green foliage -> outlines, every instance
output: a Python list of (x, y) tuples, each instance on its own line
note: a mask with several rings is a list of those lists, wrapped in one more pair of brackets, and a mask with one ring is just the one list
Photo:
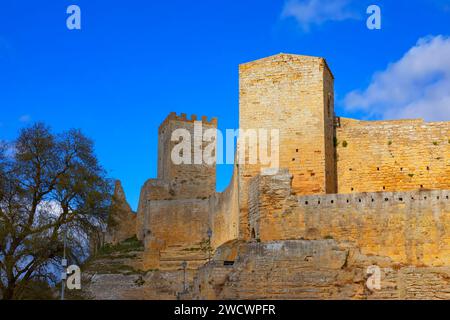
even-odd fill
[(388, 146), (391, 146), (393, 142), (390, 140), (388, 142)]
[(342, 147), (346, 148), (348, 146), (348, 142), (344, 140), (342, 143)]
[(101, 247), (97, 253), (98, 256), (109, 255), (115, 253), (126, 253), (134, 251), (142, 251), (144, 247), (142, 241), (139, 241), (136, 236), (134, 236), (119, 243), (115, 245), (107, 244), (106, 244), (102, 247)]

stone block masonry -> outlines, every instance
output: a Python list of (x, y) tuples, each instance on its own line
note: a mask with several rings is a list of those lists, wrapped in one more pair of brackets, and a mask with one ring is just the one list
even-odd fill
[[(147, 181), (141, 191), (136, 231), (139, 239), (144, 241), (146, 250), (143, 264), (145, 269), (178, 269), (182, 261), (187, 261), (190, 268), (194, 268), (200, 264), (204, 263), (208, 256), (207, 249), (210, 243), (205, 243), (209, 226), (210, 197), (215, 195), (216, 169), (214, 165), (209, 165), (205, 163), (195, 164), (191, 156), (191, 164), (175, 164), (172, 158), (172, 150), (180, 141), (173, 141), (172, 134), (179, 129), (184, 129), (193, 138), (190, 140), (191, 150), (195, 149), (196, 143), (193, 137), (198, 133), (201, 138), (206, 130), (217, 128), (217, 119), (208, 120), (206, 116), (201, 117), (201, 121), (193, 114), (189, 120), (185, 113), (178, 116), (172, 112), (163, 122), (159, 129), (158, 158), (158, 177)], [(202, 132), (194, 132), (196, 128), (195, 123), (201, 123)], [(202, 150), (206, 146), (201, 142)]]
[(251, 191), (258, 194), (251, 197), (250, 227), (256, 239), (262, 242), (278, 240), (329, 239), (351, 242), (364, 254), (390, 257), (394, 262), (415, 265), (442, 266), (450, 264), (450, 190), (340, 194), (299, 196), (291, 194), (290, 175), (285, 172), (279, 175), (253, 178)]
[[(430, 190), (450, 190), (450, 122), (425, 123), (421, 120), (365, 121), (334, 117), (334, 77), (324, 58), (285, 54), (279, 54), (240, 65), (240, 92), (239, 123), (240, 129), (279, 129), (280, 136), (280, 171), (273, 177), (263, 175), (264, 169), (260, 164), (235, 164), (231, 185), (222, 193), (215, 193), (215, 166), (174, 164), (171, 158), (171, 151), (178, 142), (170, 139), (174, 130), (182, 128), (193, 134), (195, 121), (201, 118), (172, 113), (163, 121), (159, 129), (158, 162), (158, 177), (147, 181), (142, 188), (135, 233), (146, 243), (148, 266), (159, 266), (164, 254), (174, 257), (185, 256), (175, 251), (197, 248), (206, 238), (207, 229), (212, 229), (211, 246), (213, 250), (230, 241), (258, 239), (262, 241), (324, 237), (343, 237), (347, 240), (356, 241), (364, 252), (387, 255), (398, 261), (438, 264), (447, 260), (446, 213), (432, 198), (439, 195), (444, 205), (446, 194), (434, 195)], [(203, 129), (217, 128), (217, 120), (201, 117)], [(191, 260), (202, 261), (206, 256), (192, 254)], [(411, 190), (410, 194), (387, 194)], [(429, 243), (431, 234), (439, 244)], [(379, 192), (372, 194), (361, 194), (364, 192)]]
[[(136, 222), (136, 235), (145, 245), (142, 261), (143, 269), (179, 272), (181, 263), (187, 261), (190, 274), (197, 274), (189, 292), (184, 294), (185, 298), (249, 298), (324, 299), (328, 298), (381, 299), (449, 298), (450, 256), (450, 122), (427, 123), (422, 120), (364, 121), (336, 117), (334, 111), (334, 77), (324, 58), (285, 54), (280, 54), (239, 65), (239, 126), (240, 130), (277, 129), (280, 134), (280, 170), (272, 176), (259, 164), (239, 163), (235, 163), (232, 181), (222, 194), (215, 191), (216, 167), (207, 164), (178, 165), (172, 162), (171, 151), (178, 142), (171, 139), (174, 129), (185, 129), (194, 135), (196, 117), (171, 113), (159, 127), (158, 176), (147, 181), (142, 188)], [(379, 292), (368, 292), (365, 286), (365, 270), (371, 263), (382, 267), (383, 289)], [(217, 128), (217, 120), (201, 117), (203, 130)], [(248, 145), (245, 135), (240, 137), (239, 145)], [(211, 252), (215, 254), (213, 261), (205, 265)], [(213, 235), (208, 238), (209, 228)]]
[[(334, 78), (324, 59), (315, 57), (280, 54), (240, 65), (240, 90), (239, 125), (241, 130), (262, 128), (280, 130), (280, 167), (289, 169), (293, 177), (293, 191), (299, 194), (319, 194), (336, 192), (335, 154), (333, 145), (334, 137), (334, 93), (333, 86)], [(261, 166), (257, 164), (242, 164), (239, 169), (240, 203), (241, 220), (240, 225), (240, 237), (247, 240), (249, 236), (247, 213), (247, 191), (249, 179), (261, 172)]]
[(338, 127), (336, 131), (338, 182), (339, 193), (389, 191), (402, 191), (424, 189), (450, 189), (450, 122), (438, 122), (426, 123), (421, 120), (373, 121), (361, 121), (350, 119), (340, 118)]
[[(306, 299), (310, 300), (325, 299), (369, 299), (373, 300), (384, 299), (450, 299), (450, 267), (407, 266), (393, 262), (389, 257), (362, 254), (359, 249), (351, 244), (330, 239), (326, 240), (286, 240), (261, 243), (251, 242), (242, 242), (233, 244), (238, 254), (233, 265), (225, 265), (219, 260), (200, 268), (185, 299), (243, 299), (247, 300), (260, 299)], [(367, 276), (367, 266), (377, 265), (381, 270), (380, 290), (370, 291), (366, 286)]]
[[(216, 169), (214, 165), (209, 165), (205, 163), (198, 164), (194, 164), (193, 153), (189, 155), (191, 159), (190, 164), (175, 164), (171, 157), (172, 151), (176, 145), (181, 141), (172, 141), (172, 134), (178, 129), (183, 129), (187, 130), (192, 138), (190, 142), (192, 151), (196, 146), (194, 139), (195, 133), (195, 122), (198, 121), (202, 126), (202, 132), (197, 133), (201, 140), (205, 131), (209, 129), (217, 129), (217, 119), (213, 119), (209, 122), (206, 117), (202, 117), (202, 120), (197, 120), (197, 115), (192, 115), (190, 120), (185, 114), (178, 116), (172, 112), (161, 125), (159, 129), (158, 156), (158, 180), (164, 181), (170, 183), (170, 188), (169, 192), (173, 195), (173, 199), (206, 198), (214, 194), (216, 185)], [(206, 146), (205, 142), (200, 141), (202, 149)]]

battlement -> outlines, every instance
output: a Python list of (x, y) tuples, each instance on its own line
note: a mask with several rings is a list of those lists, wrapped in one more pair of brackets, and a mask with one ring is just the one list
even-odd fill
[[(450, 189), (432, 190), (420, 190), (400, 192), (377, 192), (342, 194), (304, 195), (292, 195), (290, 181), (291, 175), (284, 170), (280, 174), (272, 176), (258, 176), (253, 179), (250, 188), (249, 211), (249, 224), (251, 232), (251, 238), (263, 242), (279, 240), (310, 240), (331, 239), (352, 242), (366, 254), (388, 256), (397, 262), (433, 265), (440, 265), (447, 259), (448, 249), (441, 245), (448, 242), (448, 235), (443, 231), (450, 216)], [(413, 247), (418, 249), (414, 255)]]
[(203, 116), (199, 117), (197, 115), (193, 114), (192, 114), (189, 119), (187, 113), (182, 113), (178, 116), (176, 112), (171, 112), (161, 124), (159, 128), (159, 132), (160, 131), (171, 121), (176, 121), (188, 123), (192, 124), (196, 121), (201, 121), (203, 125), (217, 127), (217, 125), (218, 121), (216, 117), (212, 117), (209, 121), (207, 116)]
[[(168, 192), (173, 194), (171, 198), (178, 199), (201, 198), (210, 196), (215, 192), (216, 176), (216, 169), (214, 165), (194, 164), (193, 162), (195, 142), (198, 137), (202, 140), (204, 131), (217, 128), (217, 118), (208, 119), (205, 115), (199, 119), (195, 114), (188, 118), (187, 114), (183, 113), (179, 116), (175, 112), (171, 112), (159, 127), (158, 152), (158, 179), (169, 183), (169, 187)], [(182, 163), (175, 163), (172, 158), (174, 150), (177, 150), (180, 141), (172, 141), (172, 135), (180, 130), (189, 132), (189, 137), (184, 136), (180, 137), (187, 142), (189, 147), (183, 146), (182, 151), (178, 150), (178, 156), (183, 158)], [(202, 148), (206, 145), (207, 144), (202, 144)]]
[[(140, 205), (140, 232), (147, 235), (146, 250), (159, 259), (161, 252), (169, 252), (174, 246), (195, 252), (199, 243), (206, 239), (210, 229), (212, 233), (210, 243), (214, 249), (233, 240), (254, 241), (313, 240), (333, 239), (344, 242), (351, 242), (365, 254), (386, 256), (397, 262), (438, 265), (450, 260), (450, 239), (447, 231), (450, 218), (450, 122), (426, 122), (422, 119), (412, 119), (369, 121), (336, 117), (334, 107), (334, 77), (324, 58), (283, 53), (241, 64), (239, 68), (239, 128), (243, 130), (258, 128), (278, 129), (280, 133), (279, 146), (279, 172), (274, 175), (262, 175), (261, 164), (243, 163), (236, 165), (230, 186), (224, 193), (216, 193), (216, 166), (185, 161), (176, 164), (171, 159), (174, 150), (187, 159), (191, 156), (200, 132), (217, 127), (217, 118), (171, 112), (159, 126), (158, 155), (158, 179), (148, 182), (143, 189)], [(191, 136), (180, 136), (184, 143), (172, 140), (172, 133), (178, 129), (186, 129)], [(202, 122), (202, 129), (195, 125), (197, 120)], [(186, 257), (180, 254), (178, 262)], [(208, 144), (203, 140), (202, 148)]]
[(409, 205), (415, 202), (421, 202), (450, 201), (450, 190), (416, 190), (418, 191), (398, 192), (369, 192), (363, 193), (341, 194), (310, 195), (297, 197), (298, 205), (302, 207), (311, 207), (319, 209), (321, 208), (355, 206), (360, 207), (361, 211), (361, 214), (364, 214), (364, 208), (383, 205), (400, 204)]

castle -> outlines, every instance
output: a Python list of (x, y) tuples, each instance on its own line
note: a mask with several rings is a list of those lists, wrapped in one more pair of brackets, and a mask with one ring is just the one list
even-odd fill
[[(383, 266), (385, 280), (406, 279), (401, 266), (433, 268), (444, 268), (442, 274), (450, 274), (450, 122), (427, 123), (421, 120), (361, 121), (336, 116), (334, 109), (334, 77), (324, 58), (287, 54), (280, 54), (239, 65), (240, 84), (239, 129), (279, 129), (279, 171), (268, 174), (260, 164), (235, 163), (232, 181), (224, 192), (216, 193), (216, 170), (214, 164), (173, 164), (170, 155), (175, 143), (171, 138), (172, 131), (182, 128), (194, 133), (194, 121), (202, 121), (202, 130), (217, 128), (217, 120), (171, 113), (159, 127), (158, 164), (158, 178), (148, 180), (142, 188), (136, 220), (133, 226), (126, 224), (126, 235), (135, 234), (145, 245), (142, 270), (177, 271), (184, 260), (191, 273), (192, 297), (205, 298), (331, 297), (346, 296), (348, 281), (348, 297), (358, 297), (363, 289), (353, 289), (354, 282), (364, 287), (361, 280), (342, 280), (337, 275), (351, 265), (358, 266), (359, 273), (364, 273), (363, 260)], [(295, 281), (303, 283), (326, 281), (330, 286), (326, 291), (306, 295), (288, 288)], [(407, 290), (401, 291), (397, 285), (382, 297), (408, 297)], [(261, 285), (263, 277), (279, 277), (268, 281), (285, 284), (275, 288)], [(427, 282), (428, 289), (450, 284), (438, 277), (436, 281)], [(275, 263), (280, 268), (285, 268), (287, 275), (280, 275), (274, 268)], [(336, 270), (332, 274), (340, 279), (330, 280), (325, 270)], [(302, 273), (296, 272), (300, 265), (310, 269)], [(223, 274), (235, 284), (226, 286)], [(324, 278), (315, 279), (320, 269)], [(418, 278), (415, 270), (411, 276)]]

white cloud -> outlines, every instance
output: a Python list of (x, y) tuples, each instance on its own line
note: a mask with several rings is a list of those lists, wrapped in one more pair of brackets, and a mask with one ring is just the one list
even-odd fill
[(304, 31), (308, 31), (314, 25), (320, 25), (329, 21), (341, 21), (349, 19), (357, 19), (358, 15), (356, 14), (349, 8), (350, 0), (288, 0), (285, 4), (282, 14), (283, 18), (291, 17), (295, 18)]
[(375, 73), (369, 86), (363, 91), (354, 91), (347, 94), (344, 102), (347, 110), (352, 111), (361, 110), (367, 112), (369, 116), (378, 116), (384, 119), (415, 118), (423, 118), (428, 121), (443, 121), (450, 120), (450, 38), (441, 36), (422, 38), (399, 60), (389, 65), (384, 71)]
[(19, 121), (23, 123), (30, 122), (31, 120), (31, 116), (28, 114), (24, 114), (26, 115), (23, 115), (19, 117)]

